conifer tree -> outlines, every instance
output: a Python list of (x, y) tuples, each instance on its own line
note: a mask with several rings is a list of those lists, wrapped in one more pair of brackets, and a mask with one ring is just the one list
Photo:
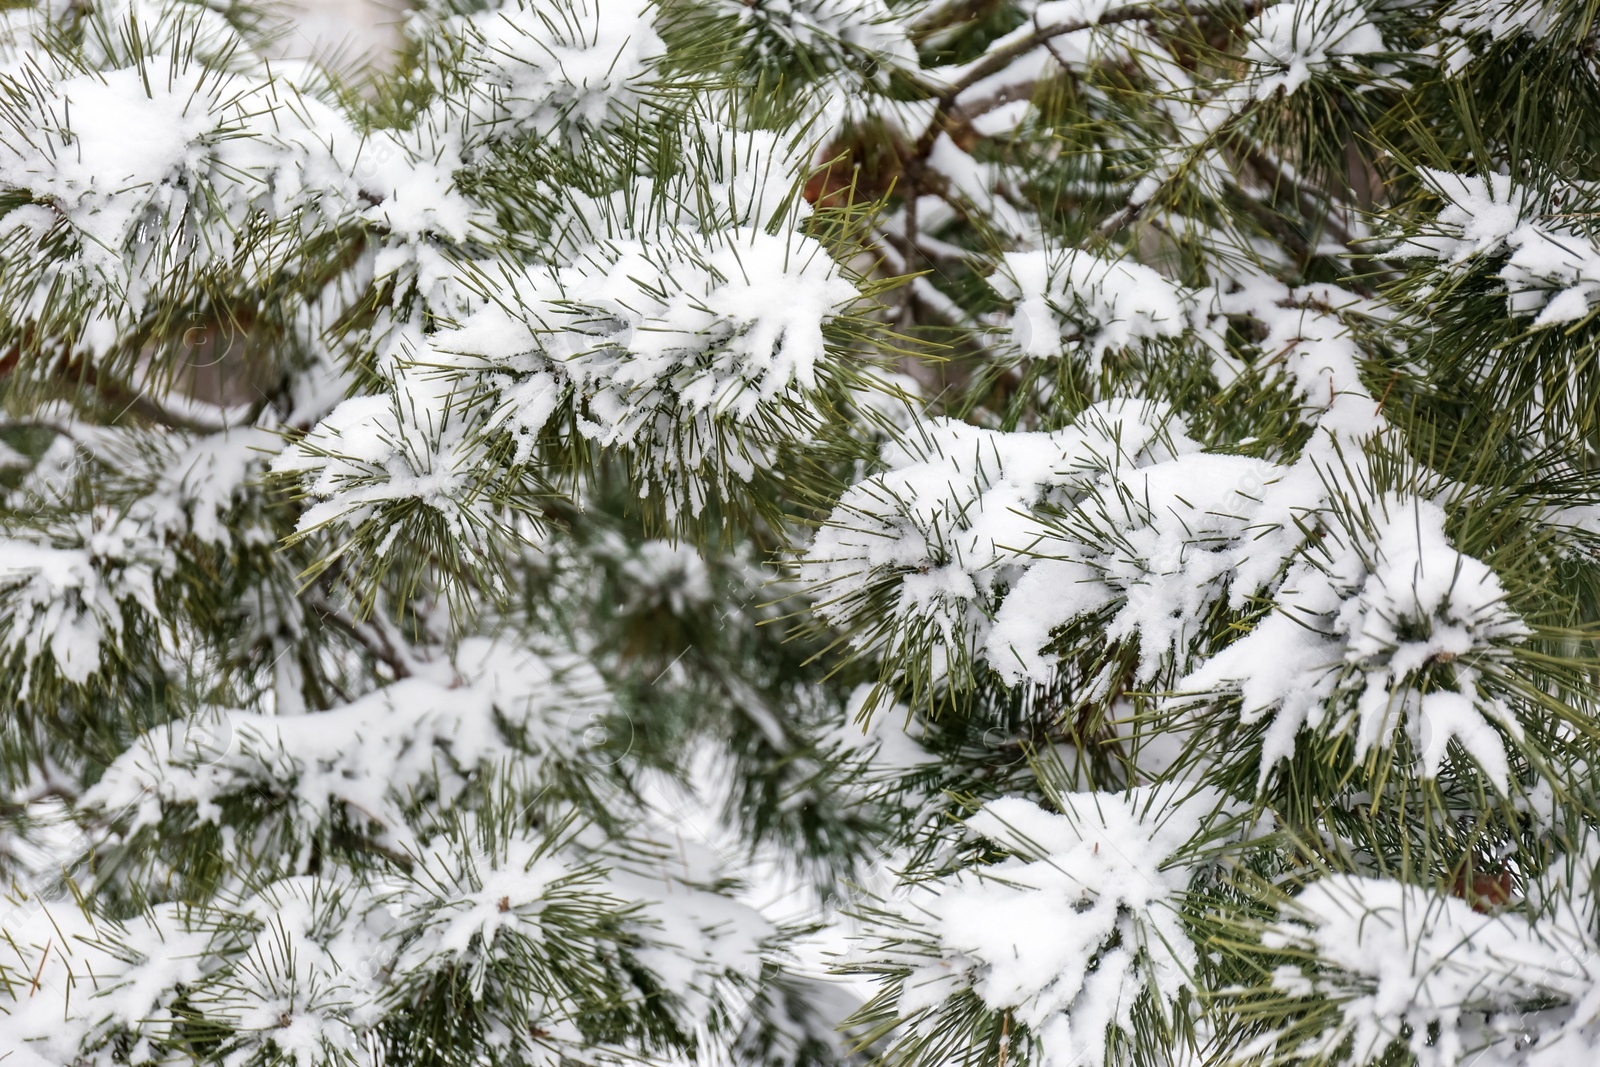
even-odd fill
[(417, 0), (398, 13), (395, 56), (295, 58), (293, 16), (246, 0), (0, 0), (0, 934), (0, 1057), (8, 1066), (717, 1063), (746, 1067), (1161, 1067), (1199, 1064), (1568, 1067), (1600, 1056), (1600, 788), (1595, 769), (1600, 608), (1600, 69), (1595, 4), (1553, 0)]

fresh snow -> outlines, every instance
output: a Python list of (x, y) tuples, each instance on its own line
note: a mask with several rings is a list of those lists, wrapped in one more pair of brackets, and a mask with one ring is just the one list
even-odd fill
[[(997, 1019), (1000, 1062), (1085, 1067), (1113, 1061), (1150, 1018), (1212, 1040), (1211, 1003), (1263, 996), (1327, 1027), (1261, 1033), (1244, 1053), (1364, 1065), (1402, 1048), (1422, 1067), (1565, 1067), (1600, 1045), (1591, 832), (1561, 821), (1587, 762), (1557, 780), (1541, 760), (1587, 727), (1548, 710), (1571, 698), (1527, 592), (1467, 521), (1486, 494), (1429, 468), (1393, 410), (1424, 377), (1427, 322), (1375, 278), (1421, 279), (1407, 300), (1483, 299), (1520, 334), (1581, 341), (1600, 294), (1587, 178), (1518, 168), (1378, 174), (1420, 190), (1373, 239), (1355, 204), (1250, 140), (1280, 111), (1292, 126), (1336, 95), (1406, 94), (1430, 66), (1452, 85), (1489, 57), (1546, 47), (1571, 17), (1548, 3), (1452, 0), (1440, 6), (1292, 0), (1247, 9), (1229, 62), (1197, 64), (1108, 0), (1017, 0), (985, 29), (948, 4), (872, 1), (421, 0), (397, 22), (414, 46), (343, 85), (302, 49), (259, 40), (218, 3), (54, 0), (0, 12), (0, 227), (8, 433), (43, 446), (0, 444), (8, 523), (0, 533), (0, 648), (10, 665), (8, 738), (29, 765), (8, 788), (0, 860), (21, 877), (0, 914), (1, 1058), (22, 1067), (154, 1062), (204, 1013), (224, 1026), (223, 1064), (377, 1062), (380, 1029), (430, 997), (482, 1022), (485, 1059), (550, 1064), (619, 1062), (673, 1032), (739, 1064), (776, 1048), (785, 1067), (871, 1024), (900, 1052)], [(596, 746), (646, 698), (700, 716), (676, 646), (710, 655), (736, 626), (785, 623), (797, 605), (841, 666), (789, 688), (710, 667), (747, 737), (698, 739), (683, 768)], [(752, 766), (780, 793), (773, 810), (838, 849), (893, 839), (893, 855), (853, 856), (864, 890), (826, 898), (792, 856), (735, 826)], [(1384, 811), (1397, 789), (1418, 789), (1456, 854), (1393, 870), (1351, 841), (1339, 816)], [(502, 616), (500, 570), (468, 589), (362, 592), (360, 566), (416, 559), (492, 560), (516, 581), (549, 586), (527, 618)], [(863, 131), (899, 143), (882, 209), (839, 219), (805, 182), (807, 164), (839, 158)], [(119, 700), (130, 672), (164, 696), (85, 770), (27, 731)], [(1256, 986), (1217, 990), (1209, 928), (1218, 891), (1250, 893)], [(791, 130), (669, 50), (703, 34), (804, 114)], [(1331, 754), (1340, 783), (1316, 826), (1292, 825), (1274, 809), (1303, 760)], [(232, 330), (263, 338), (293, 372), (271, 395), (249, 375), (211, 390), (200, 373), (237, 355)], [(564, 529), (616, 511), (592, 459), (622, 473), (649, 533), (580, 543)], [(1303, 249), (1231, 219), (1234, 202), (1289, 202), (1329, 229)], [(198, 901), (166, 899), (198, 883), (161, 846), (166, 833), (212, 834), (226, 869)], [(1538, 505), (1529, 543), (1566, 533), (1553, 565), (1582, 559), (1594, 508)], [(926, 328), (970, 340), (948, 378), (893, 350)], [(72, 838), (36, 864), (12, 837), (47, 802)], [(608, 680), (640, 645), (674, 642), (644, 697)], [(1043, 100), (1069, 81), (1094, 143), (1062, 139)], [(778, 483), (804, 501), (808, 540), (751, 503)], [(593, 1047), (601, 1012), (652, 1011), (649, 1034)], [(622, 653), (590, 634), (594, 605), (642, 621)], [(287, 294), (242, 325), (217, 279)], [(818, 979), (813, 958), (848, 941), (836, 963), (879, 982), (878, 993)], [(229, 597), (220, 635), (194, 633), (194, 602)], [(1070, 247), (1063, 222), (1110, 198), (1108, 217)], [(139, 855), (155, 880), (126, 886), (101, 855)], [(1233, 855), (1234, 816), (1253, 800), (1257, 852)], [(147, 343), (180, 304), (182, 353)], [(1584, 384), (1564, 363), (1537, 383), (1539, 398)], [(1149, 92), (1136, 106), (1106, 87), (1108, 65)], [(94, 382), (129, 405), (95, 426)], [(328, 859), (346, 832), (371, 851), (356, 865)], [(967, 374), (1005, 401), (960, 407)], [(761, 541), (713, 552), (715, 525)], [(1279, 422), (1240, 441), (1229, 416)], [(1048, 208), (1030, 189), (1044, 174), (1064, 195)], [(1071, 760), (1107, 763), (1091, 792)], [(1528, 453), (1568, 447), (1539, 426)], [(1301, 833), (1319, 862), (1283, 859)], [(1228, 768), (1229, 798), (1202, 782)]]
[(1192, 864), (1174, 861), (1216, 807), (1218, 798), (1202, 793), (1187, 797), (1138, 789), (1125, 793), (1070, 794), (1061, 798), (1061, 812), (1048, 812), (1021, 797), (991, 801), (967, 821), (966, 830), (1010, 854), (1007, 859), (924, 884), (900, 906), (911, 944), (899, 952), (909, 966), (899, 985), (898, 1009), (914, 1029), (932, 1036), (949, 1023), (938, 1011), (955, 993), (968, 989), (989, 1009), (1009, 1012), (1026, 1029), (1039, 1062), (1055, 1067), (1104, 1062), (1110, 1030), (1132, 1031), (1132, 1013), (1141, 1002), (1165, 1013), (1188, 986), (1197, 956), (1180, 920), (1183, 895), (1193, 873)]

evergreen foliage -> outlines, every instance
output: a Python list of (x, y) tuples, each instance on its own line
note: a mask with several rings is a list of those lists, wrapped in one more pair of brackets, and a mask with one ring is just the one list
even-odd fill
[(0, 883), (0, 1057), (8, 1066), (707, 1063), (755, 1067), (1073, 1067), (1225, 1064), (1565, 1067), (1600, 1056), (1600, 789), (1595, 772), (1600, 624), (1600, 74), (1594, 4), (1547, 0), (416, 0), (400, 18), (398, 53), (365, 65), (297, 57), (284, 13), (237, 0), (0, 0)]

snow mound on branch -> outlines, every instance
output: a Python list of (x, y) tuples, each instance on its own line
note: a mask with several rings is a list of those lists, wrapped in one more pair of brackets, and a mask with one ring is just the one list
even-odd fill
[[(513, 279), (516, 288), (503, 305), (486, 307), (460, 329), (440, 339), (439, 346), (553, 381), (564, 379), (587, 399), (584, 434), (607, 445), (629, 445), (653, 422), (657, 409), (670, 405), (690, 415), (707, 410), (746, 421), (790, 389), (814, 390), (824, 350), (823, 325), (858, 294), (813, 239), (796, 235), (776, 236), (751, 227), (728, 234), (653, 241), (638, 240), (600, 244), (565, 266), (530, 272)], [(550, 410), (537, 403), (503, 410), (503, 417), (529, 434), (541, 429)]]
[(1332, 284), (1291, 287), (1265, 274), (1247, 273), (1237, 277), (1218, 297), (1217, 309), (1224, 314), (1249, 316), (1267, 329), (1258, 349), (1267, 360), (1281, 360), (1287, 381), (1306, 406), (1301, 417), (1328, 432), (1315, 437), (1312, 451), (1327, 451), (1334, 437), (1348, 445), (1377, 433), (1386, 426), (1378, 399), (1365, 387), (1361, 373), (1363, 350), (1348, 320), (1385, 322), (1388, 313), (1379, 305)]
[(379, 825), (390, 846), (403, 849), (411, 842), (404, 809), (415, 795), (432, 794), (447, 808), (481, 768), (530, 751), (557, 758), (575, 758), (583, 747), (582, 730), (612, 710), (610, 696), (594, 667), (577, 656), (536, 651), (485, 637), (463, 641), (453, 665), (442, 677), (408, 677), (335, 709), (298, 716), (277, 716), (222, 709), (149, 731), (113, 763), (82, 801), (85, 806), (125, 817), (129, 833), (146, 826), (160, 826), (170, 807), (189, 805), (201, 819), (220, 819), (219, 801), (240, 794), (286, 794), (297, 817), (321, 826), (342, 810)]
[(170, 1007), (176, 988), (201, 980), (206, 970), (206, 956), (213, 940), (212, 932), (195, 922), (196, 912), (182, 904), (160, 903), (126, 924), (97, 923), (70, 900), (47, 902), (36, 897), (10, 897), (0, 914), (0, 937), (8, 944), (8, 958), (0, 967), (0, 1002), (5, 1008), (5, 1025), (0, 1028), (0, 1059), (28, 1067), (84, 1062), (83, 1051), (105, 1043), (116, 1031), (146, 1026), (165, 1031), (180, 1021)]
[[(1444, 29), (1465, 36), (1481, 35), (1497, 41), (1524, 36), (1543, 38), (1555, 28), (1560, 19), (1560, 8), (1543, 0), (1456, 0), (1446, 6), (1439, 16), (1439, 23)], [(1451, 57), (1451, 67), (1457, 67), (1466, 61), (1464, 57)]]
[[(216, 79), (200, 69), (187, 69), (176, 80), (148, 81), (145, 71), (131, 68), (68, 78), (51, 85), (50, 109), (59, 121), (42, 125), (47, 145), (36, 146), (8, 139), (0, 156), (0, 183), (25, 190), (55, 205), (86, 239), (85, 255), (118, 254), (144, 210), (165, 208), (179, 193), (175, 181), (182, 171), (199, 163), (204, 151), (198, 140), (218, 127), (216, 89), (206, 85)], [(126, 195), (132, 190), (146, 190), (144, 197)]]
[[(632, 955), (653, 973), (663, 989), (693, 1016), (708, 1009), (712, 983), (730, 973), (752, 977), (761, 967), (763, 944), (773, 929), (749, 907), (698, 887), (719, 877), (718, 865), (707, 857), (690, 857), (688, 846), (672, 850), (639, 844), (631, 861), (605, 867), (604, 840), (579, 840), (557, 850), (547, 842), (516, 837), (503, 847), (489, 847), (465, 833), (453, 833), (421, 855), (411, 875), (380, 901), (402, 927), (396, 973), (407, 974), (460, 966), (473, 999), (483, 1000), (487, 985), (506, 979), (494, 969), (524, 953), (538, 960), (562, 960), (586, 943), (626, 935), (633, 943)], [(550, 1005), (548, 1016), (571, 1015), (574, 1005)], [(594, 845), (589, 862), (578, 858)]]
[[(428, 307), (383, 314), (361, 343), (377, 350), (381, 391), (343, 401), (273, 461), (274, 472), (297, 475), (315, 503), (302, 514), (298, 530), (367, 524), (382, 557), (413, 511), (392, 505), (420, 502), (441, 518), (452, 535), (479, 549), (503, 523), (503, 494), (483, 490), (512, 467), (530, 464), (539, 448), (588, 448), (588, 442), (629, 451), (643, 476), (642, 494), (659, 493), (668, 515), (694, 514), (772, 465), (779, 447), (808, 436), (822, 417), (814, 398), (830, 368), (824, 331), (858, 302), (859, 292), (818, 241), (797, 232), (770, 233), (773, 213), (790, 202), (794, 147), (767, 133), (745, 134), (708, 119), (680, 131), (705, 157), (695, 174), (664, 177), (670, 190), (642, 178), (610, 196), (590, 197), (569, 190), (559, 232), (539, 259), (474, 260), (415, 243), (437, 226), (452, 240), (477, 217), (450, 209), (442, 222), (400, 212), (408, 227), (373, 258), (372, 273), (420, 296)], [(363, 213), (374, 220), (396, 202), (387, 198)], [(705, 217), (690, 214), (689, 203), (709, 205)], [(788, 206), (791, 222), (804, 210)]]
[(5, 625), (0, 634), (0, 648), (23, 655), (23, 686), (40, 660), (48, 654), (58, 675), (70, 682), (84, 685), (101, 667), (105, 644), (121, 636), (132, 612), (142, 613), (149, 620), (159, 616), (155, 585), (164, 561), (154, 542), (138, 523), (101, 509), (79, 517), (77, 527), (53, 538), (42, 535), (0, 537), (0, 587), (7, 588)]
[[(22, 653), (24, 686), (47, 654), (59, 677), (78, 686), (90, 681), (118, 642), (136, 633), (154, 636), (160, 647), (171, 648), (179, 635), (154, 625), (167, 604), (157, 596), (161, 580), (174, 573), (173, 539), (192, 536), (211, 545), (264, 543), (266, 536), (254, 522), (235, 520), (241, 491), (250, 477), (259, 473), (279, 438), (261, 429), (241, 429), (208, 435), (154, 434), (124, 427), (94, 429), (78, 426), (70, 437), (60, 434), (37, 460), (24, 460), (30, 469), (6, 500), (18, 517), (18, 527), (0, 536), (0, 586), (7, 590), (6, 616), (0, 626), (0, 648)], [(102, 507), (66, 525), (53, 518), (90, 477), (103, 492), (123, 500), (115, 511)], [(38, 526), (22, 528), (31, 516), (43, 516)]]
[(94, 355), (113, 348), (151, 302), (172, 299), (163, 289), (220, 264), (262, 277), (299, 267), (294, 255), (308, 231), (364, 216), (385, 226), (460, 217), (464, 209), (442, 189), (433, 162), (416, 159), (386, 169), (387, 188), (375, 193), (363, 187), (376, 157), (400, 157), (392, 133), (379, 133), (364, 160), (365, 140), (337, 111), (276, 79), (209, 70), (181, 55), (142, 53), (114, 69), (84, 71), (77, 68), (0, 77), (15, 102), (2, 121), (15, 135), (0, 138), (0, 187), (25, 192), (32, 201), (7, 212), (0, 225), (9, 234), (8, 261), (27, 254), (37, 272), (17, 281), (11, 299), (19, 319), (52, 319), (72, 297), (93, 298), (76, 346)]
[(1266, 97), (1281, 88), (1289, 96), (1320, 72), (1338, 67), (1348, 57), (1387, 51), (1381, 32), (1373, 24), (1365, 7), (1355, 0), (1296, 0), (1270, 5), (1249, 23), (1251, 38), (1245, 57), (1272, 71), (1253, 88), (1258, 97)]
[(240, 532), (225, 521), (249, 480), (263, 474), (272, 454), (281, 446), (281, 437), (263, 428), (243, 428), (176, 441), (169, 455), (162, 457), (152, 492), (138, 501), (129, 511), (132, 519), (148, 525), (152, 535), (189, 533), (212, 544), (226, 544)]
[(1151, 435), (1159, 419), (1135, 433), (1124, 422), (1097, 427), (1108, 411), (1124, 418), (1128, 408), (1113, 403), (1088, 411), (1072, 429), (1055, 434), (999, 433), (955, 423), (934, 423), (884, 456), (893, 468), (849, 490), (803, 562), (822, 601), (818, 611), (847, 627), (871, 598), (895, 593), (895, 629), (868, 631), (860, 640), (953, 645), (985, 659), (1006, 681), (1050, 683), (1060, 664), (1043, 653), (1056, 629), (1082, 617), (1097, 617), (1097, 629), (1112, 640), (1140, 639), (1139, 680), (1153, 682), (1174, 656), (1181, 665), (1193, 626), (1219, 601), (1241, 610), (1250, 596), (1272, 585), (1304, 539), (1297, 522), (1326, 504), (1327, 489), (1313, 461), (1286, 466), (1247, 457), (1196, 453), (1180, 436), (1166, 444)]
[(701, 554), (692, 546), (653, 539), (637, 545), (621, 562), (621, 572), (628, 584), (628, 601), (631, 609), (664, 606), (676, 615), (713, 603), (713, 592), (708, 568)]
[(1197, 957), (1178, 912), (1194, 868), (1177, 858), (1218, 807), (1218, 797), (1205, 792), (1187, 797), (1138, 788), (1124, 793), (1067, 794), (1058, 815), (1019, 797), (992, 801), (966, 823), (969, 831), (1013, 855), (997, 864), (972, 868), (923, 884), (908, 903), (907, 927), (918, 950), (905, 953), (914, 966), (901, 982), (897, 1011), (915, 1032), (931, 1031), (941, 1025), (938, 1009), (961, 990), (971, 990), (988, 1010), (1007, 1013), (1026, 1029), (1043, 1065), (1050, 1067), (1103, 1063), (1111, 1030), (1132, 1033), (1132, 1012), (1142, 1000), (1160, 1012), (1174, 1004), (1189, 982)]
[(1532, 190), (1515, 185), (1508, 175), (1471, 176), (1424, 169), (1421, 177), (1446, 204), (1428, 227), (1397, 245), (1397, 257), (1436, 258), (1456, 269), (1479, 257), (1505, 258), (1497, 274), (1506, 289), (1508, 309), (1516, 316), (1534, 315), (1533, 327), (1538, 329), (1585, 319), (1600, 296), (1600, 244), (1588, 229), (1581, 201), (1593, 195), (1591, 190), (1568, 188), (1565, 210), (1546, 209)]
[(1397, 247), (1395, 254), (1400, 256), (1437, 257), (1457, 265), (1476, 255), (1499, 253), (1533, 210), (1528, 192), (1515, 186), (1508, 174), (1465, 175), (1425, 168), (1420, 172), (1427, 184), (1446, 204), (1433, 221), (1438, 231), (1411, 238)]
[(665, 53), (664, 45), (654, 28), (654, 4), (648, 0), (583, 0), (557, 5), (524, 0), (509, 0), (478, 13), (445, 20), (444, 30), (467, 50), (471, 113), (487, 137), (510, 133), (544, 135), (559, 129), (573, 133), (597, 128), (613, 116), (641, 106), (653, 63)]
[(1597, 988), (1593, 964), (1597, 949), (1579, 917), (1567, 911), (1534, 924), (1517, 914), (1489, 915), (1476, 912), (1468, 901), (1388, 879), (1333, 875), (1311, 885), (1285, 907), (1282, 918), (1262, 938), (1266, 947), (1312, 953), (1315, 966), (1284, 964), (1273, 974), (1276, 987), (1290, 998), (1329, 996), (1336, 1006), (1338, 1025), (1304, 1043), (1295, 1054), (1356, 1065), (1380, 1059), (1392, 1046), (1407, 1049), (1420, 1067), (1462, 1067), (1467, 1064), (1554, 1065), (1587, 1062), (1594, 1047), (1593, 1036), (1576, 1032), (1592, 1020)]
[(93, 0), (92, 4), (73, 0), (41, 0), (35, 3), (11, 5), (0, 11), (0, 72), (22, 66), (28, 56), (48, 53), (53, 37), (64, 34), (74, 38), (87, 65), (112, 68), (127, 60), (124, 29), (136, 24), (143, 52), (163, 54), (190, 52), (205, 57), (208, 64), (227, 69), (262, 70), (261, 58), (216, 6), (203, 0)]
[(601, 446), (635, 450), (647, 463), (669, 506), (699, 513), (709, 494), (730, 477), (746, 480), (771, 463), (777, 441), (807, 436), (817, 415), (813, 400), (826, 359), (824, 327), (858, 301), (858, 291), (816, 241), (798, 234), (774, 235), (753, 224), (700, 235), (679, 230), (592, 245), (563, 266), (523, 269), (504, 278), (504, 290), (460, 326), (432, 341), (469, 372), (479, 373), (499, 397), (487, 426), (511, 433), (523, 462), (557, 411), (574, 410), (577, 433)]
[(1140, 639), (1140, 679), (1153, 680), (1167, 656), (1182, 656), (1207, 609), (1225, 596), (1234, 578), (1284, 539), (1258, 528), (1266, 486), (1283, 487), (1283, 467), (1246, 457), (1193, 453), (1143, 467), (1118, 469), (1102, 476), (1075, 509), (1056, 524), (1048, 539), (1034, 547), (1041, 557), (1014, 586), (997, 613), (986, 652), (991, 663), (1007, 681), (1049, 681), (1056, 665), (1041, 655), (1053, 629), (1087, 613), (1110, 610), (1104, 633), (1110, 640)]
[(382, 975), (397, 951), (384, 940), (395, 929), (392, 918), (371, 908), (368, 888), (345, 875), (330, 877), (292, 877), (273, 882), (233, 904), (195, 917), (200, 928), (239, 923), (236, 934), (215, 936), (207, 954), (208, 973), (202, 981), (174, 989), (173, 1001), (185, 992), (211, 1016), (232, 1029), (236, 1057), (280, 1058), (303, 1066), (334, 1061), (358, 1062), (369, 1049), (367, 1033), (380, 1022), (384, 1011)]
[(1371, 530), (1330, 530), (1284, 578), (1272, 615), (1181, 680), (1180, 689), (1237, 692), (1246, 724), (1271, 719), (1263, 745), (1261, 777), (1293, 754), (1300, 729), (1352, 731), (1357, 761), (1376, 747), (1386, 749), (1391, 733), (1402, 724), (1426, 776), (1435, 778), (1454, 739), (1503, 793), (1508, 787), (1508, 765), (1501, 733), (1520, 740), (1521, 730), (1507, 703), (1484, 686), (1485, 676), (1531, 631), (1505, 604), (1506, 593), (1498, 577), (1482, 562), (1454, 549), (1444, 531), (1445, 512), (1431, 501), (1390, 497), (1373, 510)]
[(907, 431), (904, 442), (886, 445), (883, 460), (886, 470), (847, 489), (801, 559), (801, 568), (819, 601), (817, 611), (850, 634), (858, 648), (881, 650), (890, 663), (910, 650), (928, 647), (955, 660), (978, 653), (1001, 594), (1017, 577), (1048, 530), (1036, 513), (1044, 504), (1071, 504), (1104, 470), (1146, 465), (1195, 446), (1164, 433), (1165, 411), (1157, 406), (1110, 400), (1087, 410), (1068, 428), (1052, 433), (1004, 433), (938, 418)]
[(897, 15), (884, 0), (774, 0), (754, 5), (738, 0), (717, 0), (717, 7), (734, 15), (743, 28), (745, 45), (764, 57), (787, 58), (793, 55), (829, 55), (869, 58), (879, 63), (916, 65), (916, 54), (905, 19)]
[[(764, 947), (774, 929), (751, 908), (703, 887), (723, 877), (721, 865), (690, 845), (633, 841), (626, 860), (613, 859), (606, 840), (590, 828), (540, 840), (518, 835), (502, 843), (469, 820), (422, 853), (405, 877), (377, 887), (370, 913), (393, 916), (385, 970), (402, 989), (425, 989), (443, 977), (512, 1032), (575, 1047), (592, 1043), (579, 1028), (586, 1014), (613, 1005), (612, 998), (637, 996), (642, 969), (654, 994), (683, 1026), (703, 1025), (715, 1005), (712, 993), (720, 981), (752, 981), (761, 969)], [(573, 988), (555, 977), (576, 970), (593, 988)]]
[(1188, 288), (1129, 258), (1106, 259), (1078, 250), (1061, 256), (1041, 251), (1006, 254), (992, 280), (998, 295), (1012, 302), (1011, 339), (1027, 357), (1057, 358), (1066, 353), (1086, 353), (1091, 373), (1098, 373), (1106, 353), (1157, 345), (1151, 356), (1161, 359), (1181, 345), (1209, 356), (1218, 382), (1228, 383), (1241, 371), (1223, 334), (1227, 317), (1246, 317), (1267, 328), (1257, 348), (1269, 362), (1280, 363), (1288, 381), (1305, 402), (1305, 419), (1352, 438), (1381, 429), (1377, 403), (1362, 383), (1360, 368), (1363, 351), (1353, 335), (1352, 322), (1384, 321), (1389, 313), (1378, 303), (1327, 283), (1291, 287), (1266, 274), (1244, 269), (1208, 288)]
[(1058, 257), (1043, 251), (1015, 252), (1004, 256), (994, 282), (998, 293), (1016, 304), (1012, 322), (1013, 339), (1028, 356), (1057, 357), (1076, 347), (1089, 351), (1092, 372), (1098, 372), (1100, 361), (1106, 351), (1123, 349), (1147, 340), (1176, 339), (1197, 328), (1219, 345), (1206, 329), (1206, 294), (1187, 291), (1150, 268), (1128, 259), (1106, 259), (1076, 249)]
[[(447, 418), (433, 390), (419, 390), (419, 394), (394, 393), (355, 397), (340, 403), (307, 434), (275, 456), (270, 467), (275, 473), (297, 475), (314, 502), (301, 513), (296, 529), (307, 532), (335, 522), (357, 526), (386, 504), (414, 500), (432, 509), (466, 545), (481, 547), (481, 532), (495, 528), (495, 502), (478, 492), (484, 457), (472, 433), (476, 428), (470, 420)], [(379, 548), (380, 555), (389, 548), (386, 540)]]

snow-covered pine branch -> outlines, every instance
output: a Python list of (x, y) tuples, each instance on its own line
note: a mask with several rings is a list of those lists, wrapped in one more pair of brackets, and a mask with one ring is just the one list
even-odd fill
[(27, 1065), (726, 1064), (732, 1067), (1118, 1067), (1150, 1064), (1573, 1065), (1597, 1050), (1596, 640), (1600, 587), (1594, 159), (1600, 154), (1592, 12), (1552, 0), (1177, 0), (424, 0), (370, 17), (382, 34), (341, 47), (328, 10), (205, 0), (21, 0), (0, 4), (0, 927), (0, 1058)]

